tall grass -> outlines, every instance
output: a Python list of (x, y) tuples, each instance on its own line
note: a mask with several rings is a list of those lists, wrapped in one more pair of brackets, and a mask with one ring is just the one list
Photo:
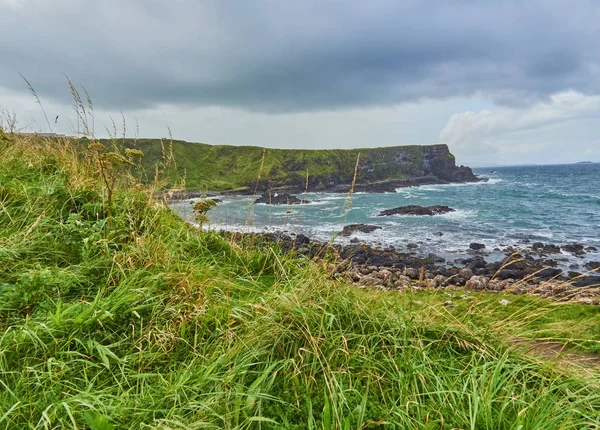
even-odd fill
[(364, 428), (563, 429), (599, 428), (600, 395), (594, 384), (515, 352), (488, 331), (466, 324), (418, 318), (408, 307), (377, 294), (328, 280), (326, 270), (308, 261), (281, 255), (273, 245), (233, 243), (216, 232), (200, 230), (177, 218), (165, 205), (132, 186), (129, 178), (115, 181), (110, 203), (95, 164), (80, 152), (77, 143), (11, 136), (0, 143), (0, 428), (91, 428), (360, 429)]

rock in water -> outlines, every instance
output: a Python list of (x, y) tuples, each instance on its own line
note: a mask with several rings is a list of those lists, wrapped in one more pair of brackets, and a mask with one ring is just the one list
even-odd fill
[(578, 255), (585, 254), (584, 245), (576, 243), (572, 243), (574, 244), (570, 244), (562, 246), (561, 249), (572, 254)]
[(343, 227), (342, 231), (340, 233), (341, 236), (349, 236), (353, 234), (358, 231), (364, 233), (370, 233), (383, 227), (378, 226), (363, 224), (351, 224)]
[(295, 196), (287, 193), (280, 194), (267, 191), (258, 199), (253, 203), (255, 204), (262, 203), (274, 205), (284, 205), (303, 204), (307, 204), (311, 201), (299, 199)]
[(447, 206), (438, 205), (425, 207), (417, 205), (409, 205), (381, 211), (377, 216), (387, 216), (399, 214), (402, 215), (430, 215), (428, 216), (443, 214), (456, 211), (455, 210)]

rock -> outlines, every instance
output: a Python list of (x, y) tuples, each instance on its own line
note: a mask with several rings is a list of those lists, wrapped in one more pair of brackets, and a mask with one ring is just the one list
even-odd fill
[(600, 276), (586, 276), (574, 280), (573, 285), (577, 287), (600, 287)]
[(459, 277), (465, 280), (465, 282), (469, 280), (474, 276), (473, 271), (469, 268), (463, 268), (458, 272)]
[(470, 249), (476, 251), (482, 250), (486, 248), (487, 247), (483, 244), (479, 243), (471, 243), (469, 246)]
[(414, 243), (409, 243), (405, 246), (409, 249), (414, 249), (418, 248), (418, 245)]
[(436, 254), (430, 253), (427, 255), (427, 259), (428, 259), (435, 263), (445, 263), (446, 261), (443, 257), (435, 255)]
[(368, 275), (373, 272), (372, 271), (371, 269), (370, 271), (368, 267), (367, 267), (361, 267), (359, 270), (362, 276), (363, 275)]
[(384, 210), (379, 213), (378, 216), (387, 216), (399, 214), (402, 215), (430, 215), (428, 216), (443, 214), (455, 211), (455, 210), (447, 206), (438, 205), (425, 207), (417, 205), (410, 205), (406, 206), (403, 206), (392, 209)]
[(574, 244), (563, 245), (561, 248), (563, 251), (568, 252), (575, 255), (579, 254), (583, 254), (585, 253), (584, 249), (584, 245), (576, 243), (572, 243)]
[(354, 244), (359, 243), (360, 243), (360, 240), (357, 238), (352, 238), (350, 241), (350, 243)]
[(309, 244), (311, 241), (309, 237), (301, 233), (296, 235), (295, 240), (296, 244)]
[(439, 288), (443, 286), (446, 281), (446, 277), (445, 277), (442, 275), (436, 275), (431, 281), (432, 287), (435, 288)]
[(299, 199), (295, 196), (287, 193), (280, 194), (267, 191), (259, 199), (255, 200), (254, 204), (262, 203), (266, 204), (277, 205), (286, 205), (303, 204), (307, 204), (311, 201)]
[(407, 267), (404, 272), (404, 275), (410, 278), (411, 279), (418, 279), (419, 277), (419, 271), (416, 269), (411, 267)]
[(488, 284), (489, 280), (487, 277), (483, 276), (473, 276), (470, 280), (466, 282), (465, 288), (468, 290), (478, 291), (482, 291), (485, 290)]
[(455, 305), (453, 301), (449, 300), (445, 301), (443, 305), (447, 307), (455, 307)]
[(531, 249), (541, 255), (553, 254), (557, 254), (561, 252), (560, 247), (556, 245), (550, 244), (544, 244), (540, 242), (537, 242), (532, 244)]
[(411, 280), (409, 277), (401, 275), (398, 279), (394, 284), (394, 288), (401, 290), (410, 288), (411, 284)]
[(374, 286), (380, 286), (384, 284), (384, 280), (380, 278), (376, 277), (372, 275), (366, 275), (361, 277), (359, 281), (360, 285), (367, 286), (367, 287)]
[(505, 306), (511, 303), (510, 301), (506, 299), (503, 299), (499, 301), (500, 305)]
[(542, 279), (547, 279), (554, 278), (560, 276), (563, 272), (562, 270), (553, 268), (546, 268), (538, 271), (537, 270), (536, 277)]
[(358, 231), (364, 233), (370, 233), (374, 231), (382, 228), (383, 227), (373, 225), (361, 224), (351, 224), (343, 227), (342, 231), (340, 233), (341, 236), (349, 236), (353, 234)]
[(557, 267), (559, 262), (553, 259), (547, 259), (542, 261), (543, 264), (549, 267)]
[(595, 300), (591, 297), (576, 297), (574, 300), (575, 302), (583, 304), (587, 304), (591, 305), (596, 304)]
[(473, 270), (478, 269), (484, 269), (487, 267), (487, 263), (485, 259), (483, 257), (479, 256), (475, 256), (472, 258), (466, 259), (466, 266), (471, 269)]
[(593, 253), (591, 252), (596, 252), (599, 250), (595, 247), (593, 246), (589, 246), (585, 248), (585, 251), (588, 252)]
[(348, 275), (353, 282), (357, 282), (360, 281), (361, 275), (359, 272), (354, 269), (348, 273)]
[(443, 233), (441, 232), (435, 232), (432, 234), (439, 237), (443, 236)]
[(494, 279), (489, 281), (487, 287), (485, 288), (491, 291), (502, 291), (506, 289), (511, 286), (514, 282), (514, 280), (509, 278), (510, 279), (499, 280), (501, 279)]
[(587, 269), (591, 271), (592, 270), (599, 270), (600, 272), (600, 261), (591, 261), (586, 263), (585, 262), (584, 267)]
[(373, 275), (374, 276), (383, 280), (385, 281), (383, 282), (387, 282), (392, 279), (393, 273), (386, 269), (384, 269), (377, 272), (374, 272)]
[(529, 271), (522, 269), (503, 269), (499, 271), (494, 275), (500, 280), (511, 279), (521, 279), (525, 277), (530, 274), (530, 271)]

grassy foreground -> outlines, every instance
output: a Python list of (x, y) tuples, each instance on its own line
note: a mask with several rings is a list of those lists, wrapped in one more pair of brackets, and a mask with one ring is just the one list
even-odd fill
[[(600, 391), (596, 380), (519, 353), (503, 341), (502, 327), (527, 319), (515, 312), (494, 313), (498, 296), (489, 299), (489, 306), (444, 311), (439, 305), (443, 297), (432, 293), (411, 297), (362, 290), (329, 280), (325, 269), (314, 263), (290, 258), (267, 246), (232, 243), (216, 233), (200, 231), (175, 216), (163, 203), (148, 198), (149, 192), (137, 191), (130, 176), (124, 173), (115, 184), (110, 203), (97, 165), (63, 143), (15, 139), (0, 140), (0, 428), (183, 429), (209, 428), (220, 429), (351, 429), (374, 428), (430, 429), (588, 429), (600, 427)], [(574, 325), (595, 315), (564, 310), (562, 317)], [(535, 330), (556, 330), (554, 318), (545, 323), (534, 316)], [(533, 329), (515, 323), (510, 336)], [(540, 315), (538, 309), (529, 305), (528, 315)], [(597, 341), (597, 331), (588, 341)]]

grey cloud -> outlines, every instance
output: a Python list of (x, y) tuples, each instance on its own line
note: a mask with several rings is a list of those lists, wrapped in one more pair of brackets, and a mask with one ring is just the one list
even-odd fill
[(43, 96), (64, 102), (69, 96), (64, 74), (88, 89), (97, 105), (109, 109), (139, 109), (163, 104), (228, 106), (256, 111), (279, 112), (324, 110), (373, 105), (388, 105), (428, 98), (442, 98), (480, 94), (500, 104), (518, 105), (538, 102), (557, 92), (572, 89), (588, 95), (600, 93), (599, 2), (583, 0), (575, 3), (564, 1), (454, 1), (404, 2), (380, 0), (365, 2), (360, 0), (283, 2), (276, 0), (245, 2), (175, 0), (167, 2), (152, 1), (0, 0), (0, 86), (25, 91), (17, 72), (23, 73)]

